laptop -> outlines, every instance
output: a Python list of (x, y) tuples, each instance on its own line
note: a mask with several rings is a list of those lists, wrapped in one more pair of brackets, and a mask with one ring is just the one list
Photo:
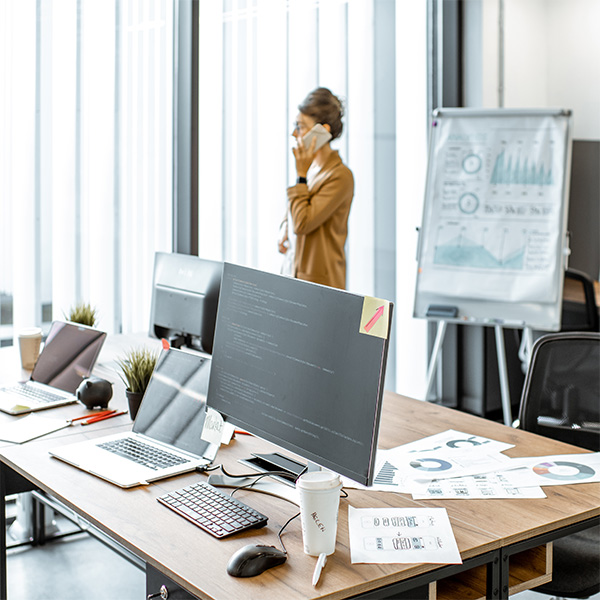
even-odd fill
[(162, 351), (143, 398), (131, 431), (66, 445), (50, 450), (52, 456), (121, 487), (129, 488), (193, 470), (197, 467), (210, 464), (216, 455), (219, 445), (210, 443), (201, 439), (206, 412), (206, 400), (211, 360), (196, 354), (174, 348)]
[(18, 415), (65, 405), (77, 401), (75, 393), (82, 380), (90, 375), (106, 337), (106, 333), (91, 327), (69, 322), (54, 321), (51, 326), (43, 348), (28, 381), (14, 384), (0, 389), (0, 411), (14, 415)]

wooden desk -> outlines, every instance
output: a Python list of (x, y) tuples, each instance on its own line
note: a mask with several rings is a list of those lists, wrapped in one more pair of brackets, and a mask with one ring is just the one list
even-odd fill
[[(572, 280), (566, 279), (565, 280), (563, 295), (563, 299), (566, 300), (585, 304), (585, 297), (584, 297), (581, 284)], [(600, 282), (594, 280), (593, 283), (596, 306), (600, 308)]]
[[(233, 552), (247, 543), (278, 545), (277, 532), (298, 508), (280, 499), (248, 491), (238, 492), (237, 497), (269, 516), (268, 527), (222, 540), (214, 539), (155, 501), (157, 496), (206, 477), (198, 474), (185, 475), (125, 491), (48, 456), (48, 448), (107, 433), (91, 426), (83, 433), (72, 427), (66, 434), (1, 449), (0, 496), (9, 493), (15, 474), (53, 496), (146, 562), (150, 586), (165, 576), (196, 598), (293, 599), (354, 597), (384, 588), (376, 597), (410, 598), (423, 597), (480, 597), (507, 598), (509, 594), (537, 585), (548, 578), (541, 570), (537, 579), (519, 572), (521, 564), (546, 563), (545, 543), (574, 529), (592, 525), (600, 520), (600, 483), (546, 487), (547, 499), (535, 500), (412, 501), (410, 495), (348, 490), (348, 498), (341, 501), (336, 553), (330, 557), (317, 589), (310, 585), (315, 559), (303, 554), (300, 520), (292, 521), (283, 536), (289, 555), (287, 563), (251, 579), (235, 579), (226, 574), (226, 565)], [(464, 565), (398, 564), (350, 564), (347, 512), (348, 504), (357, 507), (402, 507), (441, 506), (447, 509)], [(512, 456), (546, 455), (580, 452), (577, 448), (453, 410), (387, 393), (385, 398), (379, 447), (390, 448), (451, 428), (517, 444), (505, 454)], [(220, 451), (217, 460), (236, 473), (246, 469), (235, 462), (249, 453), (272, 450), (272, 445), (255, 437), (242, 436)], [(1, 581), (0, 590), (5, 590), (6, 581)], [(148, 594), (159, 591), (149, 587)]]

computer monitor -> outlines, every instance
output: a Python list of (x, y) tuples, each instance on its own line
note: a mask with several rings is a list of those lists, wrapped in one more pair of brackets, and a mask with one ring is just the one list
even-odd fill
[(393, 307), (392, 303), (304, 281), (225, 263), (218, 312), (207, 403), (233, 423), (310, 461), (366, 485), (372, 484)]
[(150, 336), (168, 339), (173, 347), (187, 346), (210, 354), (212, 350), (223, 263), (216, 261), (202, 259), (196, 256), (174, 253), (156, 252), (155, 257), (150, 324)]

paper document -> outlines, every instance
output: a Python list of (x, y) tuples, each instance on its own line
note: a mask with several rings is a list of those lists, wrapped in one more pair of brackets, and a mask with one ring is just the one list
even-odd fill
[(549, 486), (596, 482), (600, 481), (600, 453), (571, 454), (535, 457), (530, 457), (511, 459), (515, 463), (527, 470), (527, 485)]
[[(452, 430), (448, 430), (389, 450), (378, 449), (376, 457), (375, 475), (372, 487), (368, 488), (373, 491), (393, 491), (399, 493), (411, 493), (410, 483), (416, 479), (427, 480), (478, 474), (512, 468), (509, 458), (499, 453), (514, 446), (514, 445), (467, 433)], [(368, 489), (348, 479), (343, 479), (344, 487)]]
[(516, 471), (505, 471), (501, 473), (494, 473), (449, 479), (433, 480), (429, 482), (411, 482), (410, 487), (413, 499), (493, 499), (506, 498), (524, 499), (547, 498), (540, 486), (520, 487), (518, 483), (524, 483), (522, 478), (511, 476)]
[(31, 414), (13, 421), (0, 425), (0, 440), (16, 443), (23, 443), (61, 429), (68, 427), (71, 424), (63, 419), (42, 417), (35, 414)]
[(514, 445), (483, 437), (450, 429), (446, 431), (426, 437), (411, 443), (396, 447), (394, 450), (400, 452), (442, 452), (447, 450), (452, 451), (468, 451), (475, 450), (479, 453), (484, 453), (489, 454), (503, 451), (513, 447)]
[(442, 508), (365, 508), (358, 509), (348, 506), (348, 514), (351, 557), (351, 563), (417, 563), (462, 564), (461, 558), (446, 510)]

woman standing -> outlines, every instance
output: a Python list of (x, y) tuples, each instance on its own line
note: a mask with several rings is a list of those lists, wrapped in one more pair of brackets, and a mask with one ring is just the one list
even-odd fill
[[(292, 273), (296, 278), (343, 289), (346, 284), (346, 264), (345, 247), (349, 214), (354, 190), (353, 173), (343, 163), (338, 152), (330, 148), (330, 141), (338, 138), (342, 132), (343, 107), (339, 99), (326, 88), (317, 88), (308, 95), (300, 105), (293, 136), (297, 139), (297, 146), (293, 148), (297, 175), (296, 184), (288, 189), (288, 217), (284, 222), (279, 247), (280, 253), (294, 252)], [(319, 123), (331, 136), (330, 140), (321, 143), (316, 136), (306, 145), (302, 139)], [(289, 225), (295, 235), (295, 243), (290, 247)]]

